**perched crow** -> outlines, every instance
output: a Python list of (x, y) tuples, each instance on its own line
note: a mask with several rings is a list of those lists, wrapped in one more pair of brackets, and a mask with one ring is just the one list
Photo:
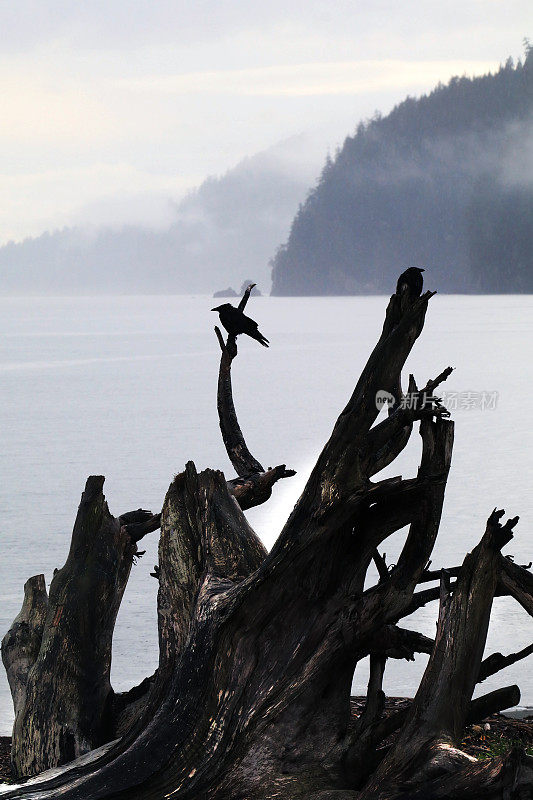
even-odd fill
[(265, 347), (269, 347), (269, 341), (259, 332), (257, 323), (252, 319), (245, 315), (237, 308), (228, 303), (226, 303), (210, 310), (219, 312), (220, 321), (223, 326), (231, 336), (236, 336), (243, 333), (256, 340)]
[(408, 292), (409, 298), (413, 299), (421, 295), (423, 284), (423, 278), (421, 273), (425, 271), (423, 268), (413, 267), (408, 267), (400, 276), (397, 283), (396, 292), (400, 297), (406, 292)]

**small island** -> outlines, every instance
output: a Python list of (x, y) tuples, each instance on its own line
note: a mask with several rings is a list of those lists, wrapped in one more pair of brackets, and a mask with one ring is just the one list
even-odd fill
[(255, 283), (248, 279), (242, 282), (240, 293), (237, 293), (231, 286), (226, 289), (220, 290), (213, 293), (213, 298), (234, 298), (243, 295), (251, 284), (252, 288), (251, 292), (251, 296), (257, 297), (262, 296), (260, 291), (257, 287)]

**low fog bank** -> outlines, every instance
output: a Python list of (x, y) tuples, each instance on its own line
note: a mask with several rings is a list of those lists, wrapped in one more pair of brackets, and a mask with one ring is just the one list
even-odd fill
[[(17, 243), (11, 242), (0, 249), (1, 294), (20, 294), (209, 293), (232, 285), (237, 291), (245, 278), (252, 276), (264, 292), (270, 291), (270, 269), (268, 262), (279, 243), (288, 237), (291, 220), (323, 166), (324, 143), (301, 134), (241, 162), (221, 177), (212, 177), (178, 201), (160, 197), (140, 197), (94, 204), (86, 213), (87, 219), (108, 221), (101, 225), (82, 223)], [(125, 219), (138, 221), (123, 224)]]

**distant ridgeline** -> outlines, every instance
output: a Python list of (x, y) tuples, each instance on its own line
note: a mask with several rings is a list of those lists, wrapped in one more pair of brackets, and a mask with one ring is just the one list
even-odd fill
[(280, 247), (273, 261), (273, 295), (324, 295), (393, 292), (399, 269), (408, 265), (426, 266), (430, 286), (445, 292), (533, 292), (533, 50), (527, 45), (524, 63), (513, 64), (512, 58), (495, 74), (472, 79), (456, 77), (420, 99), (407, 98), (386, 117), (377, 116), (359, 127), (355, 136), (347, 138), (334, 160), (328, 159), (318, 183), (299, 210), (293, 222), (288, 242)]
[(141, 293), (203, 293), (208, 294), (229, 284), (239, 288), (244, 275), (251, 274), (259, 286), (270, 286), (268, 262), (277, 244), (286, 238), (299, 202), (320, 170), (321, 158), (317, 147), (310, 148), (304, 137), (294, 137), (242, 161), (220, 178), (210, 178), (179, 202), (171, 204), (172, 215), (167, 228), (155, 229), (134, 224), (119, 227), (70, 227), (0, 247), (0, 294)]

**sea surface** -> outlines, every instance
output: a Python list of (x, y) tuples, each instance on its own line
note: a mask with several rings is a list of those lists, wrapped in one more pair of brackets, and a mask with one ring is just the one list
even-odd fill
[[(106, 474), (105, 493), (113, 514), (141, 507), (159, 511), (170, 480), (191, 459), (199, 469), (209, 466), (234, 474), (221, 441), (216, 411), (216, 392), (219, 349), (213, 330), (212, 298), (200, 296), (0, 298), (0, 632), (3, 636), (21, 607), (24, 581), (42, 571), (49, 583), (55, 567), (63, 565), (80, 496), (88, 474)], [(482, 536), (488, 515), (496, 505), (521, 518), (512, 541), (505, 550), (521, 564), (533, 559), (533, 493), (531, 401), (533, 386), (533, 296), (437, 296), (431, 301), (424, 331), (406, 365), (422, 385), (449, 364), (456, 368), (445, 389), (456, 425), (455, 447), (438, 543), (433, 554), (433, 567), (457, 565)], [(249, 520), (268, 547), (273, 544), (381, 331), (387, 297), (352, 297), (348, 298), (252, 298), (247, 309), (272, 343), (268, 350), (249, 338), (239, 342), (239, 354), (233, 368), (235, 404), (250, 450), (266, 466), (285, 463), (299, 474), (277, 485), (270, 503), (248, 512)], [(149, 574), (157, 560), (157, 532), (142, 540), (147, 553), (133, 569), (116, 625), (111, 679), (116, 690), (125, 690), (153, 672), (157, 664), (156, 598), (157, 582)], [(505, 598), (495, 600), (486, 652), (514, 652), (532, 642), (533, 622), (515, 602)], [(420, 655), (414, 663), (389, 661), (384, 680), (388, 694), (413, 695), (428, 658)], [(533, 658), (528, 658), (482, 684), (481, 692), (516, 682), (522, 689), (521, 705), (533, 705)], [(415, 475), (421, 446), (415, 432), (408, 448), (386, 474)], [(0, 734), (9, 734), (13, 717), (7, 680), (0, 668)], [(434, 636), (437, 607), (434, 602), (405, 623)], [(405, 534), (403, 530), (386, 542), (387, 561), (394, 562)], [(363, 662), (354, 675), (354, 693), (364, 692), (368, 669)]]

